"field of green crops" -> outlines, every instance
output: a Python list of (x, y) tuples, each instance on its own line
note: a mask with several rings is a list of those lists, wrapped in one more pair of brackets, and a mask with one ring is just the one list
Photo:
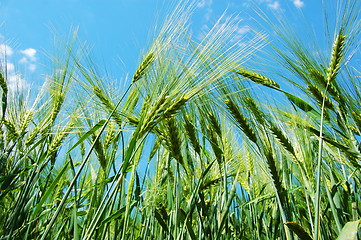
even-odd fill
[[(8, 88), (6, 64), (2, 64), (0, 78), (0, 239), (9, 240), (22, 239), (95, 239), (248, 239), (257, 240), (280, 239), (295, 240), (324, 239), (357, 240), (359, 232), (361, 185), (361, 79), (360, 54), (361, 9), (357, 0), (338, 1), (337, 13), (329, 14), (323, 41), (328, 46), (318, 46), (303, 32), (294, 32), (285, 22), (275, 23), (259, 12), (264, 29), (238, 44), (232, 40), (238, 19), (223, 18), (208, 31), (202, 41), (194, 40), (189, 29), (189, 22), (194, 6), (190, 3), (180, 4), (168, 18), (151, 45), (140, 58), (138, 68), (120, 83), (107, 76), (90, 57), (86, 47), (75, 37), (65, 46), (59, 46), (64, 54), (53, 62), (54, 71), (36, 94)], [(273, 66), (264, 65), (268, 58)], [(266, 29), (274, 34), (266, 35)]]

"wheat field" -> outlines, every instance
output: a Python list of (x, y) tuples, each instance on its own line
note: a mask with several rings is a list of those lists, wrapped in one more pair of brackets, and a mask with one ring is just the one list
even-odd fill
[[(266, 239), (288, 239), (314, 240), (325, 239), (355, 240), (360, 238), (359, 222), (361, 218), (360, 203), (361, 137), (361, 92), (359, 59), (351, 59), (359, 51), (361, 26), (358, 0), (340, 1), (334, 25), (330, 18), (326, 52), (319, 54), (301, 37), (304, 33), (289, 34), (292, 29), (284, 23), (271, 22), (260, 13), (265, 28), (272, 29), (276, 36), (255, 32), (252, 39), (242, 39), (242, 45), (234, 43), (233, 39), (237, 19), (223, 17), (205, 35), (202, 41), (193, 40), (189, 25), (195, 2), (182, 1), (168, 17), (152, 43), (140, 58), (137, 70), (119, 86), (101, 73), (90, 58), (85, 46), (76, 39), (63, 48), (64, 56), (54, 62), (56, 71), (50, 74), (47, 81), (35, 97), (27, 92), (9, 91), (6, 68), (2, 67), (0, 77), (1, 96), (0, 129), (0, 239), (85, 239)], [(258, 64), (259, 59), (277, 62), (273, 68)]]

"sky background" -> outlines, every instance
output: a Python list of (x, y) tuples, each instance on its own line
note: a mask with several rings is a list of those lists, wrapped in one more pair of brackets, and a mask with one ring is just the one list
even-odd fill
[[(9, 86), (17, 83), (26, 88), (32, 85), (40, 85), (52, 70), (51, 59), (56, 53), (55, 46), (62, 47), (57, 40), (62, 39), (68, 39), (74, 29), (79, 27), (78, 38), (88, 44), (92, 49), (92, 57), (98, 65), (106, 67), (112, 76), (119, 74), (118, 68), (131, 73), (135, 68), (142, 55), (150, 45), (155, 26), (161, 24), (164, 16), (172, 10), (172, 3), (178, 1), (161, 0), (11, 0), (0, 0), (0, 55), (6, 55)], [(191, 22), (194, 39), (200, 37), (202, 32), (207, 26), (211, 26), (226, 10), (228, 15), (236, 14), (242, 21), (237, 32), (240, 37), (250, 31), (252, 18), (256, 16), (254, 12), (254, 6), (258, 7), (267, 14), (278, 12), (286, 16), (290, 24), (296, 28), (302, 28), (298, 16), (303, 15), (307, 22), (314, 27), (315, 31), (319, 32), (322, 16), (321, 0), (200, 0), (197, 4), (197, 9)]]

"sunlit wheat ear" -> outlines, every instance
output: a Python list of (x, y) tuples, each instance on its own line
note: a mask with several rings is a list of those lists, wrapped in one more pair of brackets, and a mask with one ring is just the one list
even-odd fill
[(343, 30), (341, 29), (338, 35), (333, 44), (331, 57), (330, 64), (329, 68), (327, 69), (326, 76), (328, 82), (333, 81), (335, 78), (340, 68), (340, 64), (342, 60), (343, 56), (345, 43), (346, 37), (347, 36), (343, 35)]
[(169, 149), (174, 158), (182, 165), (184, 164), (183, 158), (181, 154), (181, 147), (182, 143), (181, 141), (180, 134), (176, 125), (174, 118), (170, 118), (166, 120), (167, 128), (168, 132), (167, 137), (168, 137), (167, 142)]
[(297, 156), (295, 155), (295, 151), (293, 147), (293, 146), (289, 140), (280, 128), (274, 125), (273, 124), (270, 128), (271, 131), (280, 143), (281, 145), (285, 147), (286, 150), (290, 152), (293, 156)]
[(327, 107), (329, 109), (334, 110), (334, 107), (331, 99), (317, 87), (315, 85), (309, 84), (308, 87), (308, 89), (312, 94), (321, 106), (324, 98), (325, 107)]
[(16, 128), (13, 123), (5, 119), (4, 120), (3, 122), (6, 127), (7, 131), (6, 132), (6, 141), (9, 142), (12, 140), (15, 140), (19, 135), (16, 129)]
[(189, 116), (187, 114), (185, 117), (185, 129), (188, 137), (195, 151), (199, 154), (200, 154), (200, 145), (197, 136), (197, 132), (195, 127), (191, 121)]
[(224, 101), (227, 106), (227, 108), (233, 117), (237, 124), (242, 130), (248, 138), (252, 141), (256, 143), (257, 139), (257, 137), (249, 124), (247, 119), (241, 112), (237, 106), (232, 100), (228, 98)]
[(2, 128), (2, 126), (0, 126), (0, 149), (4, 149), (5, 145), (4, 138), (4, 132)]
[(71, 131), (74, 125), (72, 124), (74, 123), (71, 123), (63, 129), (58, 131), (52, 140), (49, 147), (48, 152), (47, 154), (50, 155), (54, 153), (59, 149), (62, 144), (64, 140), (68, 135)]
[(107, 149), (111, 144), (115, 137), (115, 126), (113, 122), (110, 122), (108, 127), (108, 131), (104, 141), (104, 148)]
[(34, 114), (35, 113), (31, 111), (27, 111), (23, 116), (23, 118), (21, 120), (19, 133), (22, 134), (26, 129), (30, 123)]
[(253, 114), (256, 118), (258, 122), (262, 125), (265, 125), (265, 115), (259, 108), (256, 103), (254, 99), (250, 97), (248, 97), (244, 99), (245, 104), (246, 102), (247, 107)]
[(2, 103), (2, 118), (6, 117), (5, 116), (6, 109), (7, 103), (7, 97), (8, 89), (6, 79), (5, 79), (3, 74), (0, 71), (0, 86), (2, 90), (2, 95), (1, 99)]
[(29, 135), (25, 142), (25, 145), (28, 146), (32, 145), (36, 139), (39, 134), (41, 130), (37, 127), (35, 127)]
[(103, 90), (96, 86), (94, 87), (93, 88), (93, 92), (98, 98), (103, 105), (107, 110), (109, 113), (112, 112), (113, 112), (113, 114), (112, 116), (114, 120), (118, 125), (118, 126), (122, 127), (122, 118), (120, 114), (116, 111), (114, 113), (113, 111), (115, 107), (115, 106), (111, 101), (107, 95), (103, 92)]
[(7, 83), (5, 78), (3, 74), (0, 72), (0, 86), (4, 93), (6, 94), (8, 91)]
[(236, 69), (234, 72), (243, 76), (244, 77), (245, 77), (256, 83), (266, 86), (279, 89), (278, 88), (280, 87), (278, 83), (274, 81), (269, 78), (255, 72), (248, 71), (244, 69)]
[(327, 85), (328, 84), (327, 92), (328, 91), (337, 101), (341, 101), (340, 100), (339, 94), (337, 90), (334, 86), (333, 84), (329, 84), (328, 83), (326, 77), (325, 79), (325, 75), (322, 72), (315, 69), (310, 69), (309, 72), (310, 78), (317, 82), (320, 82), (325, 89)]
[(175, 114), (178, 110), (188, 102), (189, 98), (188, 97), (184, 97), (182, 98), (173, 104), (168, 107), (163, 113), (160, 117), (160, 119), (168, 118)]
[(212, 128), (217, 134), (220, 138), (222, 136), (222, 132), (221, 127), (218, 120), (214, 114), (215, 113), (209, 112), (207, 117), (208, 117), (210, 123)]
[(147, 69), (151, 66), (154, 61), (154, 55), (151, 51), (144, 59), (143, 61), (138, 68), (134, 74), (133, 78), (132, 79), (132, 83), (134, 83), (141, 79)]
[(52, 110), (50, 120), (51, 125), (56, 119), (61, 109), (62, 105), (64, 102), (65, 98), (65, 94), (60, 92), (56, 93), (55, 93), (53, 97), (54, 97), (53, 107)]

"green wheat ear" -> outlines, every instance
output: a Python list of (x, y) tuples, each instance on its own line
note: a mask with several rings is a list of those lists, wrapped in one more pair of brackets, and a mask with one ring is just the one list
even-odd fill
[(340, 64), (342, 60), (343, 56), (345, 43), (346, 37), (343, 33), (343, 29), (341, 29), (337, 37), (334, 42), (332, 49), (331, 59), (329, 68), (327, 70), (326, 74), (326, 78), (328, 82), (334, 80), (340, 68)]
[(255, 72), (253, 72), (243, 69), (238, 69), (234, 71), (234, 72), (243, 76), (251, 80), (256, 83), (273, 88), (277, 88), (278, 89), (280, 87), (278, 83), (274, 81), (269, 78)]
[(154, 55), (151, 51), (145, 58), (136, 71), (132, 79), (132, 83), (134, 83), (138, 81), (138, 80), (142, 78), (142, 77), (145, 73), (145, 72), (150, 66), (154, 61)]
[(8, 92), (7, 84), (3, 74), (0, 72), (0, 86), (5, 94), (6, 93)]
[(224, 101), (227, 106), (227, 108), (235, 120), (237, 124), (242, 130), (250, 140), (256, 143), (257, 141), (257, 137), (253, 130), (252, 131), (252, 127), (249, 125), (248, 120), (241, 112), (238, 107), (232, 100), (228, 98)]

